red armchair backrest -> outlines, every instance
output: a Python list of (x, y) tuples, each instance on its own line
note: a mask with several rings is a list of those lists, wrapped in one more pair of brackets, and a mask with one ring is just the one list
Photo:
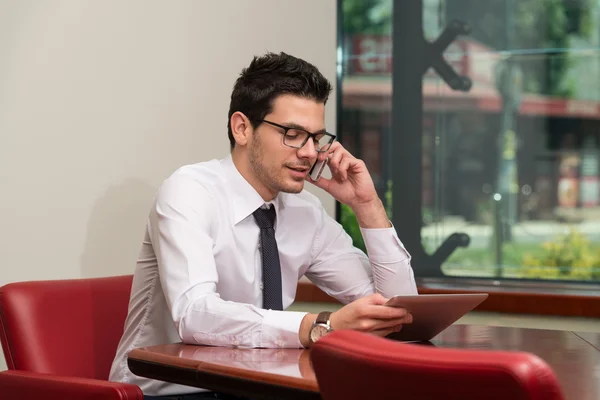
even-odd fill
[(427, 399), (494, 400), (498, 399), (523, 400), (562, 400), (563, 396), (554, 372), (542, 359), (530, 353), (441, 348), (402, 343), (354, 331), (336, 331), (319, 340), (311, 351), (311, 358), (323, 400), (362, 399), (372, 398), (381, 400), (392, 399), (415, 400)]
[(127, 312), (132, 282), (132, 275), (102, 278), (23, 282), (9, 284), (0, 288), (0, 338), (8, 368), (12, 369), (59, 375), (100, 379), (106, 380), (122, 333)]

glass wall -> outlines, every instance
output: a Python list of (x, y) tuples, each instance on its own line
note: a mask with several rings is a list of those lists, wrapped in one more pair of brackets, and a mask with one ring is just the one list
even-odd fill
[[(366, 162), (394, 225), (413, 256), (413, 267), (418, 276), (439, 277), (600, 282), (600, 0), (340, 0), (342, 64), (339, 135), (343, 145)], [(341, 205), (340, 220), (360, 248), (364, 248), (352, 211)]]

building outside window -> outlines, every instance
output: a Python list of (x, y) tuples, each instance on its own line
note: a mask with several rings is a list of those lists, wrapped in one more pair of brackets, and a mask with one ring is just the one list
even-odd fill
[[(391, 219), (412, 255), (415, 273), (420, 277), (471, 278), (529, 281), (599, 282), (600, 274), (600, 0), (338, 0), (341, 14), (340, 41), (341, 90), (339, 109), (339, 137), (344, 146), (366, 162)], [(455, 90), (430, 65), (433, 42), (455, 23), (467, 27), (468, 33), (458, 35), (443, 52), (443, 57), (459, 78), (467, 78), (469, 89)], [(340, 205), (339, 219), (359, 247), (364, 247), (352, 210)], [(418, 92), (400, 89), (411, 87), (418, 80)]]

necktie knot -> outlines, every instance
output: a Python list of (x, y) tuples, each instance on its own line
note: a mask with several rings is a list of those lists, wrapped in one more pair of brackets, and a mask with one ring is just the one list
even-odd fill
[(272, 205), (271, 207), (266, 209), (261, 207), (254, 211), (253, 215), (258, 226), (263, 229), (273, 228), (276, 214), (275, 209)]

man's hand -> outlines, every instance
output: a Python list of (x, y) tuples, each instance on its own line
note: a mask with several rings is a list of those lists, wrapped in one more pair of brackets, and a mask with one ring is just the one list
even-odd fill
[(350, 329), (374, 334), (378, 336), (386, 336), (401, 329), (403, 324), (407, 324), (412, 322), (412, 316), (405, 308), (392, 307), (383, 305), (389, 300), (377, 293), (357, 300), (341, 308), (330, 316), (331, 326), (333, 330), (346, 329)]
[[(334, 330), (345, 329), (350, 329), (369, 333), (384, 337), (392, 333), (400, 331), (403, 324), (411, 323), (413, 319), (411, 314), (404, 308), (392, 307), (383, 305), (389, 300), (377, 293), (357, 300), (332, 313), (330, 317), (331, 328)], [(318, 314), (307, 314), (301, 322), (299, 333), (299, 339), (304, 347), (310, 347), (309, 332)]]
[(315, 182), (308, 175), (307, 180), (330, 194), (338, 201), (349, 206), (354, 212), (361, 227), (366, 228), (387, 228), (391, 226), (382, 203), (378, 196), (372, 179), (364, 162), (351, 154), (338, 142), (334, 142), (328, 152), (318, 154), (318, 160), (322, 160), (328, 157), (328, 165), (332, 173), (332, 179), (322, 177)]
[(326, 153), (318, 153), (318, 161), (323, 160), (328, 157), (328, 165), (332, 173), (332, 179), (327, 179), (322, 177), (318, 180), (314, 181), (307, 175), (307, 180), (331, 194), (336, 200), (353, 208), (379, 199), (371, 177), (364, 162), (356, 158), (351, 154), (338, 142), (334, 142)]

